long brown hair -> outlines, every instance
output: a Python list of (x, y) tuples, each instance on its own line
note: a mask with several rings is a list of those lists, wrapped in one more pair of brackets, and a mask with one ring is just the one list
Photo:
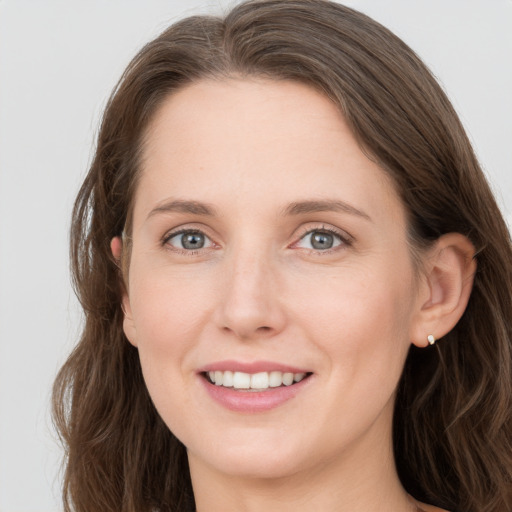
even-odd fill
[(175, 438), (157, 414), (143, 382), (137, 350), (127, 342), (122, 329), (122, 276), (110, 253), (109, 240), (130, 228), (132, 199), (137, 183), (142, 142), (146, 127), (165, 96), (199, 79), (249, 75), (303, 82), (321, 91), (338, 105), (366, 153), (391, 175), (408, 211), (411, 248), (417, 251), (449, 231), (467, 235), (477, 249), (478, 268), (469, 305), (458, 325), (435, 347), (411, 350), (399, 385), (394, 418), (394, 445), (397, 468), (405, 488), (417, 498), (457, 512), (501, 512), (512, 509), (512, 364), (511, 345), (512, 313), (512, 252), (508, 231), (457, 115), (439, 85), (413, 51), (384, 27), (357, 11), (323, 0), (254, 0), (237, 5), (225, 18), (195, 16), (176, 23), (143, 48), (131, 62), (109, 100), (98, 137), (95, 157), (74, 206), (71, 236), (71, 258), (74, 283), (86, 316), (81, 340), (61, 370), (54, 385), (54, 418), (65, 446), (67, 459), (64, 483), (65, 511), (91, 512), (193, 511), (194, 503), (185, 447)]

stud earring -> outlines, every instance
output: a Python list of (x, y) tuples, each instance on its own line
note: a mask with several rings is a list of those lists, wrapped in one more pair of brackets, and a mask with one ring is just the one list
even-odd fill
[(434, 345), (436, 341), (435, 337), (431, 334), (430, 333), (427, 337), (428, 342), (430, 345)]

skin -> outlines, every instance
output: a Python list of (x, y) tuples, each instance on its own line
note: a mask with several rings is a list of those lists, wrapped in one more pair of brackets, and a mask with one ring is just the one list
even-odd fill
[[(169, 428), (186, 445), (198, 511), (409, 511), (414, 508), (397, 478), (392, 452), (391, 427), (395, 391), (411, 342), (426, 347), (428, 333), (440, 337), (453, 327), (465, 308), (474, 272), (471, 244), (459, 234), (446, 235), (424, 257), (422, 272), (415, 272), (406, 236), (406, 212), (388, 176), (362, 152), (338, 110), (326, 97), (298, 83), (235, 79), (197, 82), (166, 98), (146, 133), (142, 172), (135, 198), (131, 254), (123, 306), (125, 313), (124, 330), (130, 342), (138, 348), (145, 381), (157, 409)], [(313, 374), (294, 398), (271, 410), (258, 413), (231, 412), (211, 399), (198, 372), (202, 366), (224, 360), (278, 362), (308, 369)], [(183, 249), (176, 232), (187, 229), (203, 233), (205, 244), (200, 250)], [(312, 247), (312, 232), (327, 232), (334, 244), (329, 250)], [(290, 211), (291, 205), (310, 201), (336, 202), (328, 207)], [(205, 204), (214, 212), (170, 207), (172, 200)], [(121, 239), (111, 241), (114, 257), (123, 259)]]

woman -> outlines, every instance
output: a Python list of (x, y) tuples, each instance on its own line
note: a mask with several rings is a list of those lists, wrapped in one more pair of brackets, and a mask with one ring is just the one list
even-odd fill
[(511, 250), (507, 229), (453, 108), (427, 69), (404, 43), (380, 25), (356, 11), (322, 0), (259, 0), (239, 4), (225, 18), (195, 17), (178, 22), (146, 46), (129, 65), (106, 109), (92, 166), (79, 194), (73, 215), (72, 256), (75, 284), (87, 317), (81, 341), (58, 376), (54, 393), (56, 421), (68, 450), (64, 492), (66, 510), (93, 511), (277, 510), (498, 512), (511, 509)]

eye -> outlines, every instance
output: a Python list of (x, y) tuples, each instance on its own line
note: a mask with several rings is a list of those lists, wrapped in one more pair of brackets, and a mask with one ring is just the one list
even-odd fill
[(296, 245), (296, 247), (320, 251), (324, 251), (349, 243), (341, 235), (333, 231), (325, 229), (310, 230), (302, 237)]
[(171, 233), (164, 239), (164, 243), (169, 245), (177, 249), (187, 251), (192, 251), (211, 247), (213, 243), (210, 238), (200, 231), (194, 230), (183, 230), (183, 231)]

